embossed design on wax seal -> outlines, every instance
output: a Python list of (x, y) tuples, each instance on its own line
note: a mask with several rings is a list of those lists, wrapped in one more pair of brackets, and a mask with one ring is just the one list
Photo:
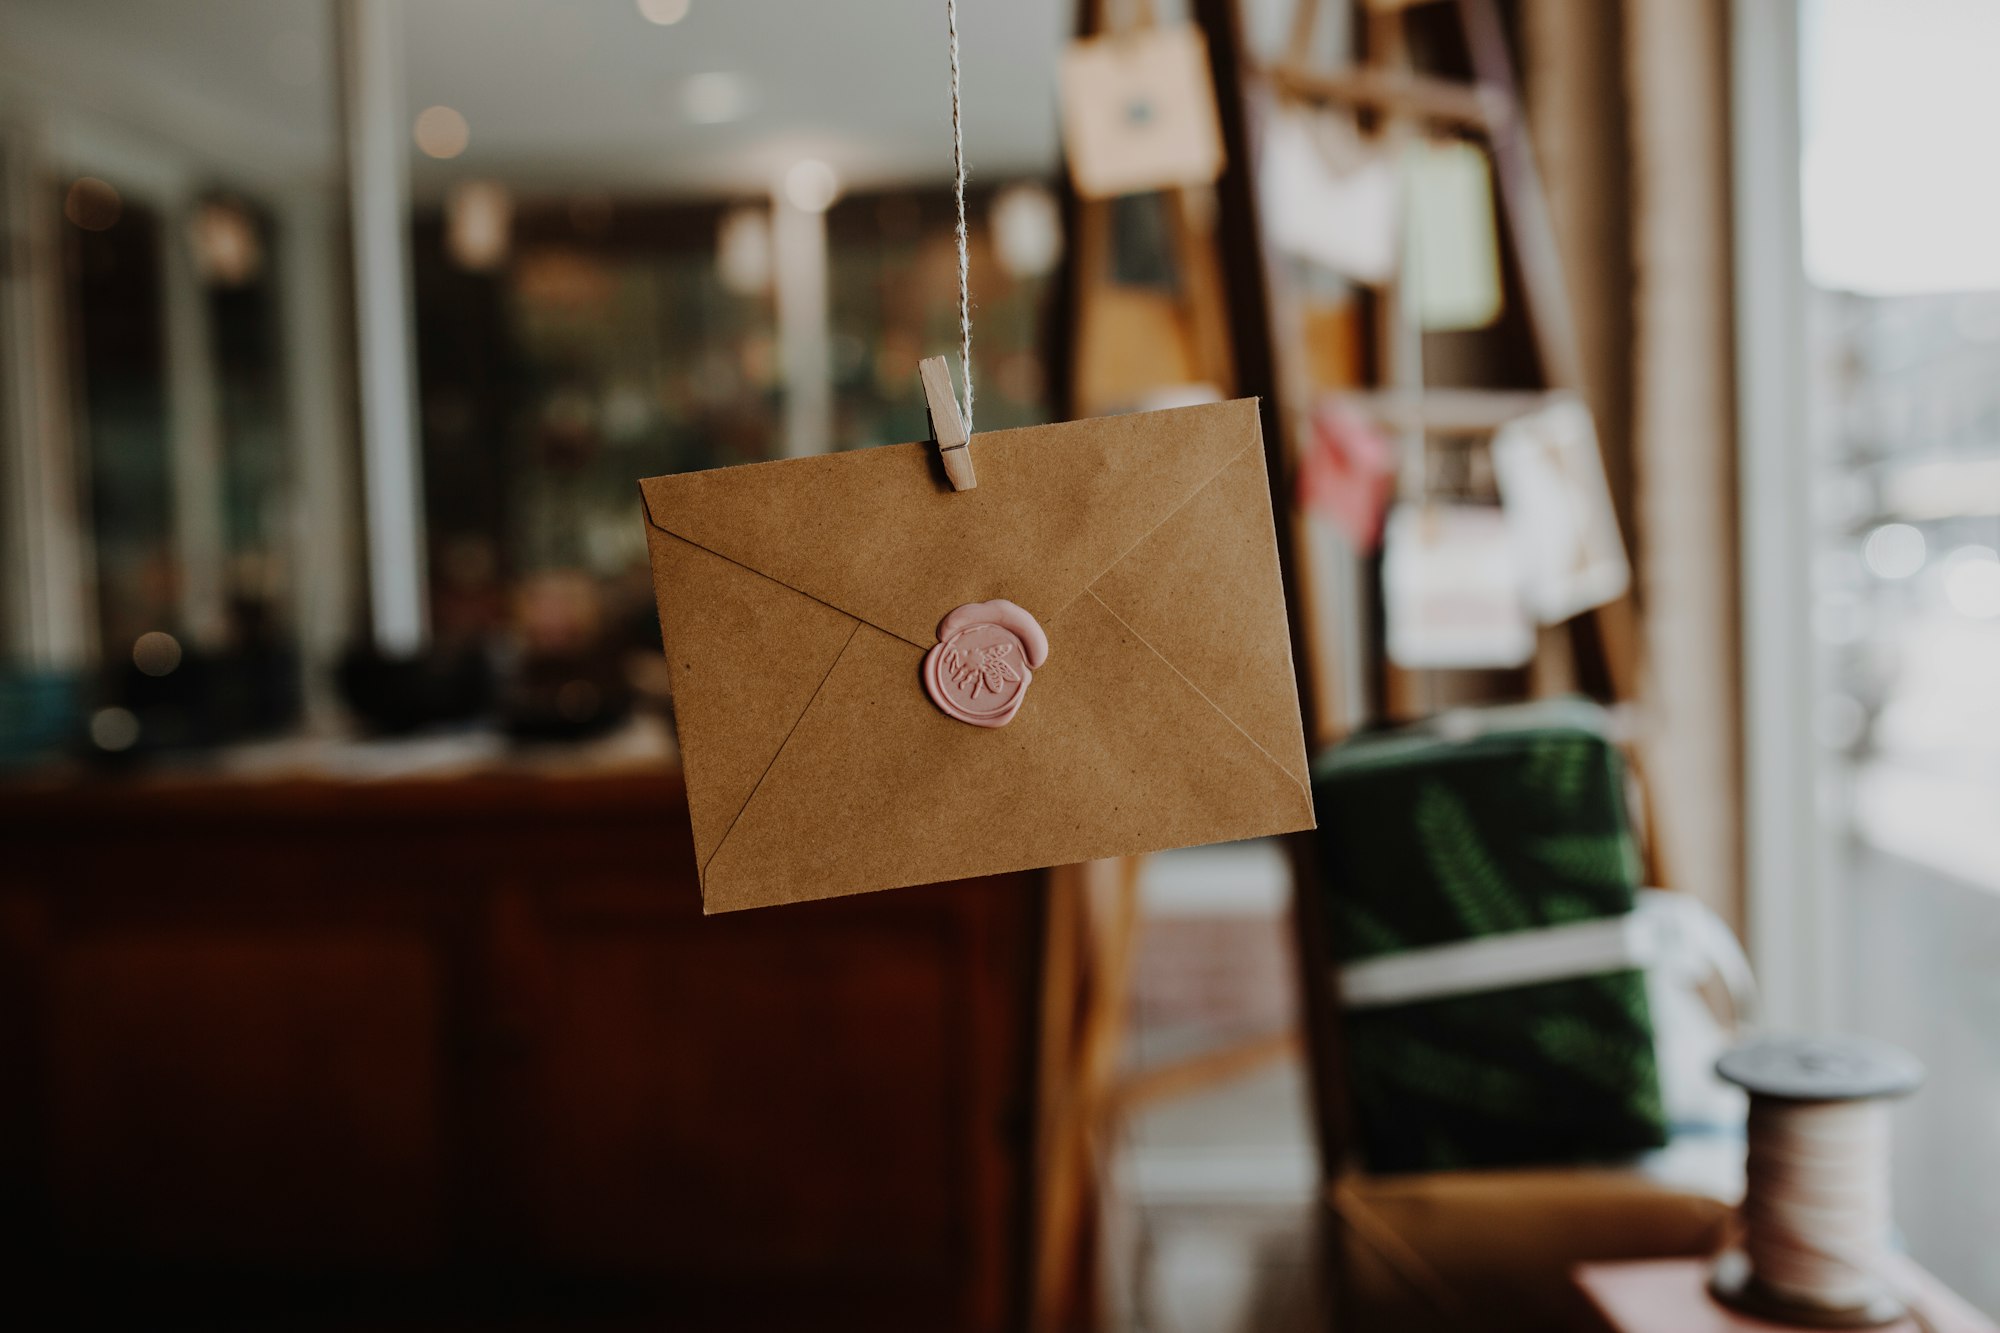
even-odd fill
[(941, 711), (958, 720), (982, 727), (1004, 727), (1018, 712), (1035, 670), (1045, 663), (1049, 649), (1047, 636), (1030, 613), (1010, 601), (998, 599), (959, 607), (939, 622), (937, 643), (924, 659), (922, 673), (926, 692)]

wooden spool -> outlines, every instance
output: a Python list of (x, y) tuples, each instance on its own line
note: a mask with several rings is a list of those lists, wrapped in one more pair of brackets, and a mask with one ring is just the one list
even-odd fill
[[(1724, 1055), (1715, 1066), (1721, 1077), (1744, 1088), (1755, 1100), (1812, 1103), (1877, 1100), (1907, 1095), (1920, 1085), (1924, 1071), (1918, 1060), (1893, 1046), (1859, 1039), (1773, 1038), (1747, 1044)], [(1710, 1273), (1709, 1290), (1719, 1302), (1753, 1317), (1800, 1327), (1834, 1329), (1874, 1328), (1897, 1322), (1910, 1314), (1905, 1302), (1881, 1280), (1865, 1300), (1848, 1308), (1802, 1304), (1760, 1282), (1744, 1249), (1732, 1248), (1717, 1259)]]

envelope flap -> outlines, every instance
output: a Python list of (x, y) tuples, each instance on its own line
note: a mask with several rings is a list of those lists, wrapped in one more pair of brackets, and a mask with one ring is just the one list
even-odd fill
[(1261, 437), (1255, 400), (1244, 400), (975, 435), (979, 486), (969, 492), (952, 492), (928, 444), (910, 444), (647, 479), (641, 487), (651, 523), (923, 648), (932, 643), (940, 616), (958, 605), (1003, 596), (1047, 622)]

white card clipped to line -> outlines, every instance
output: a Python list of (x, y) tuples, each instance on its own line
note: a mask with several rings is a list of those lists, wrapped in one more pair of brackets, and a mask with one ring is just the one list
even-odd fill
[(1424, 141), (1414, 146), (1410, 158), (1410, 252), (1421, 326), (1427, 331), (1440, 332), (1486, 328), (1499, 318), (1503, 305), (1498, 234), (1494, 212), (1491, 169), (1485, 152), (1463, 141)]
[(1062, 60), (1060, 75), (1064, 145), (1077, 193), (1091, 199), (1107, 199), (1127, 194), (1212, 183), (1222, 174), (1224, 153), (1205, 39), (1194, 24), (1153, 27), (1072, 42)]
[(1495, 474), (1523, 577), (1523, 589), (1530, 611), (1545, 624), (1558, 623), (1624, 595), (1630, 583), (1630, 571), (1606, 478), (1591, 415), (1582, 402), (1566, 399), (1506, 424), (1493, 438), (1492, 453)]
[(1274, 114), (1265, 137), (1260, 177), (1266, 218), (1274, 243), (1286, 252), (1322, 265), (1358, 282), (1379, 286), (1394, 275), (1399, 256), (1402, 220), (1401, 179), (1396, 152), (1363, 138), (1349, 119), (1285, 107)]
[(1535, 629), (1522, 602), (1519, 572), (1506, 517), (1494, 506), (1408, 503), (1398, 504), (1389, 516), (1384, 539), (1383, 576), (1388, 655), (1405, 669), (1466, 669), (1518, 667), (1528, 661), (1535, 649)]

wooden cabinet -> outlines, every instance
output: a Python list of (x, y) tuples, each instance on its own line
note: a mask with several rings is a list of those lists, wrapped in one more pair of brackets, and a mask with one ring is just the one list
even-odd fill
[(711, 918), (700, 916), (681, 789), (670, 777), (476, 780), (443, 783), (146, 786), (0, 794), (0, 1240), (30, 1292), (145, 1324), (238, 1313), (277, 1323), (314, 1315), (331, 1327), (501, 1326), (991, 1329), (1013, 1326), (1025, 1244), (1043, 877), (1024, 875)]

